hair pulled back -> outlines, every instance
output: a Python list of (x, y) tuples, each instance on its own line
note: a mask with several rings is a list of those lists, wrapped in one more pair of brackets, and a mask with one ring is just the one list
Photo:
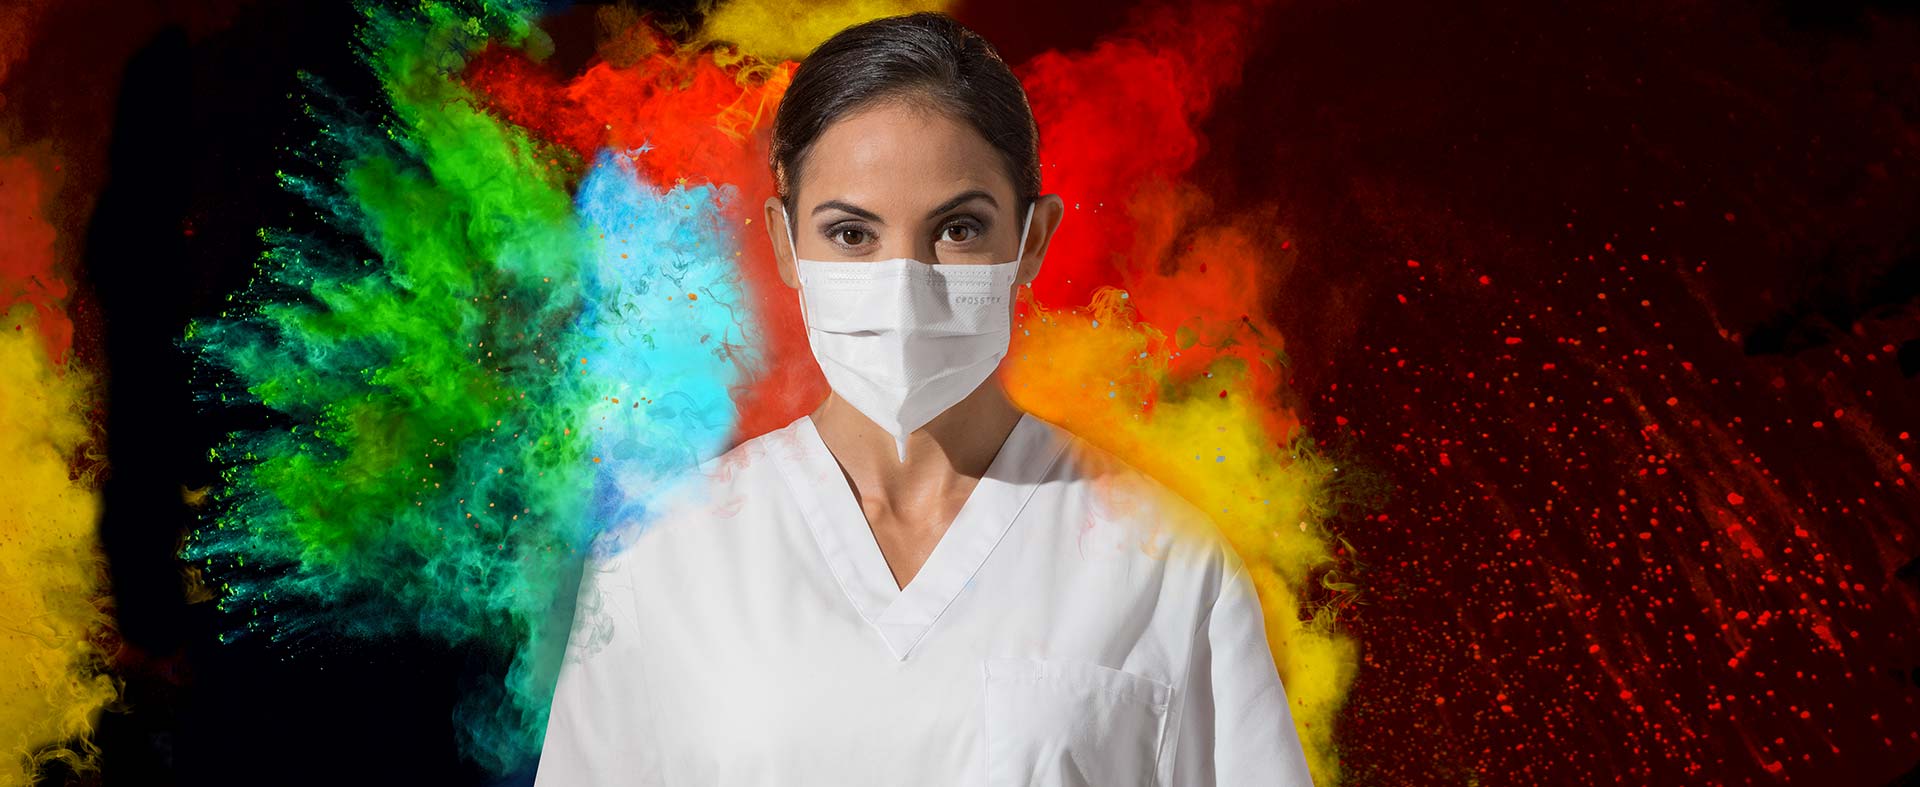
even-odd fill
[(999, 153), (1019, 197), (1018, 211), (1039, 196), (1038, 130), (1024, 90), (1016, 76), (988, 41), (944, 12), (920, 12), (871, 20), (846, 28), (820, 44), (802, 60), (775, 114), (769, 158), (778, 195), (784, 200), (795, 200), (808, 153), (821, 134), (837, 119), (881, 101), (901, 101), (943, 112), (969, 123)]

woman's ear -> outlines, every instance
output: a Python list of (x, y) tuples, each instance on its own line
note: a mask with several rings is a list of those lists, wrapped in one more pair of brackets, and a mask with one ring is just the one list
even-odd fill
[(791, 288), (797, 288), (798, 284), (791, 241), (793, 237), (783, 217), (782, 201), (777, 195), (768, 198), (764, 204), (764, 222), (776, 261), (781, 281)]
[(1064, 216), (1064, 200), (1056, 194), (1045, 194), (1037, 198), (1033, 205), (1031, 223), (1027, 231), (1026, 248), (1021, 250), (1021, 261), (1015, 282), (1016, 286), (1030, 283), (1037, 277), (1053, 236)]

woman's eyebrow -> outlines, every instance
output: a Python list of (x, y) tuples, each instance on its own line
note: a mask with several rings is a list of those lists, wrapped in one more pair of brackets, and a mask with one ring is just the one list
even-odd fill
[(929, 220), (936, 218), (942, 214), (968, 201), (975, 199), (984, 199), (990, 204), (997, 208), (997, 202), (988, 191), (980, 189), (971, 189), (955, 196), (929, 212), (927, 216)]
[[(964, 203), (974, 199), (983, 199), (993, 206), (998, 207), (997, 202), (989, 192), (981, 189), (972, 189), (956, 195), (929, 212), (927, 218), (932, 219)], [(811, 213), (816, 214), (824, 210), (837, 209), (875, 223), (885, 225), (885, 221), (876, 214), (858, 206), (837, 199), (824, 201), (816, 206)]]

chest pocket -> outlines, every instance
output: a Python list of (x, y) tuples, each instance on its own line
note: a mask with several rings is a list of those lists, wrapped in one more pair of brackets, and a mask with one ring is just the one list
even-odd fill
[(1159, 756), (1172, 690), (1170, 685), (1149, 677), (1086, 662), (991, 657), (984, 662), (986, 690), (984, 735), (989, 787), (1156, 787)]

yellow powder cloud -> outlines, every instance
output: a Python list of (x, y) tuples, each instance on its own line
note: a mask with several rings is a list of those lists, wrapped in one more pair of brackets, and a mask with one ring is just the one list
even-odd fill
[(925, 0), (742, 0), (723, 4), (710, 15), (698, 38), (702, 41), (726, 41), (739, 45), (742, 54), (749, 54), (771, 62), (800, 59), (820, 43), (846, 27), (876, 18), (920, 11), (945, 11), (951, 3)]
[(120, 695), (120, 681), (106, 673), (101, 641), (110, 636), (108, 617), (100, 605), (106, 566), (95, 539), (99, 501), (92, 477), (70, 473), (77, 454), (92, 447), (83, 413), (93, 397), (93, 379), (75, 367), (58, 370), (49, 362), (30, 306), (18, 304), (8, 312), (0, 336), (0, 501), (0, 608), (0, 753), (0, 785), (32, 784), (34, 771), (51, 760), (62, 760), (79, 771), (97, 767), (98, 749), (89, 739), (100, 710)]

